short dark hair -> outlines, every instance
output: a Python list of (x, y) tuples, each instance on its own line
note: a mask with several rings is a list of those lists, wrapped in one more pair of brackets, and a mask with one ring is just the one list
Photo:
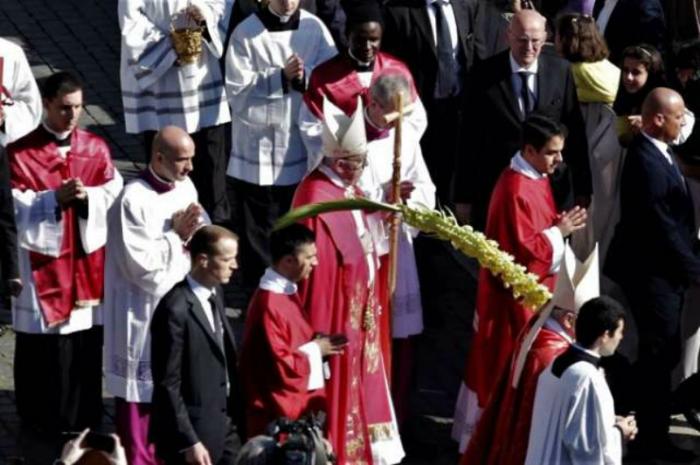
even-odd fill
[(189, 248), (190, 256), (193, 258), (200, 254), (212, 255), (217, 252), (215, 245), (220, 240), (226, 238), (232, 239), (238, 242), (238, 236), (231, 231), (223, 227), (215, 225), (205, 225), (198, 229), (193, 235), (189, 243)]
[(284, 256), (296, 254), (299, 248), (307, 244), (315, 243), (315, 234), (310, 229), (303, 225), (295, 222), (294, 224), (272, 232), (270, 242), (270, 246), (272, 263), (278, 263)]
[(623, 50), (621, 64), (623, 63), (625, 58), (630, 58), (639, 61), (645, 66), (651, 78), (653, 76), (663, 76), (665, 72), (663, 59), (659, 51), (653, 46), (646, 44), (638, 44), (640, 45), (629, 46)]
[(602, 336), (607, 332), (613, 332), (618, 328), (620, 321), (624, 321), (626, 316), (625, 311), (621, 304), (615, 300), (607, 296), (601, 296), (587, 301), (581, 308), (577, 317), (575, 326), (576, 334), (576, 341), (585, 348), (591, 348), (597, 339)]
[(597, 62), (607, 58), (609, 54), (608, 48), (602, 35), (598, 30), (595, 20), (591, 16), (574, 13), (570, 13), (560, 16), (557, 21), (556, 30), (560, 41), (562, 53), (565, 59), (573, 63), (588, 62)]
[(50, 100), (60, 95), (66, 95), (83, 89), (83, 84), (79, 77), (73, 73), (66, 71), (62, 71), (53, 74), (46, 78), (42, 86), (42, 97), (45, 99)]
[(533, 146), (538, 151), (544, 147), (550, 139), (556, 136), (566, 137), (567, 133), (566, 127), (561, 123), (543, 114), (533, 113), (527, 118), (523, 124), (522, 137), (522, 147), (529, 145)]

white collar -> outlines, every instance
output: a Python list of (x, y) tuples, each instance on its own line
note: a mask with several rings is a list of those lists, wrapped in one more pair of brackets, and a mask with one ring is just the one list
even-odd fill
[(434, 4), (438, 3), (442, 3), (444, 7), (450, 5), (450, 0), (426, 0), (426, 5), (427, 7), (431, 7)]
[(272, 7), (269, 4), (268, 7), (269, 12), (279, 19), (282, 24), (286, 23), (291, 19), (292, 15), (281, 15), (274, 11)]
[(197, 298), (202, 302), (207, 302), (210, 297), (216, 294), (215, 288), (209, 288), (203, 285), (197, 281), (189, 274), (185, 277), (191, 289)]
[(50, 128), (46, 122), (46, 120), (42, 120), (42, 124), (44, 128), (45, 129), (59, 140), (64, 140), (69, 137), (70, 137), (72, 131), (60, 132), (58, 132)]
[(298, 288), (297, 284), (293, 282), (273, 269), (272, 267), (268, 267), (265, 272), (260, 281), (259, 286), (262, 289), (274, 293), (279, 294), (292, 295), (296, 293)]
[(329, 178), (329, 179), (334, 185), (343, 189), (347, 191), (353, 191), (353, 186), (348, 184), (340, 178), (337, 173), (334, 172), (331, 168), (324, 164), (319, 165), (319, 171), (320, 171)]
[(537, 74), (538, 70), (538, 60), (537, 60), (527, 67), (524, 67), (517, 63), (513, 56), (512, 52), (509, 52), (509, 58), (511, 70), (513, 74), (521, 72), (526, 72), (532, 74)]
[(667, 161), (673, 166), (673, 161), (670, 156), (668, 152), (669, 145), (662, 141), (651, 136), (644, 131), (642, 131), (643, 136), (651, 142), (662, 154)]
[(168, 185), (174, 185), (178, 182), (176, 181), (170, 181), (157, 174), (153, 169), (151, 164), (149, 163), (147, 166), (147, 168), (150, 172), (158, 181)]
[(587, 349), (575, 342), (574, 343), (573, 341), (572, 346), (576, 347), (577, 349), (586, 353), (598, 359), (602, 357), (601, 356), (600, 354), (594, 351)]
[(519, 150), (511, 159), (510, 168), (519, 173), (531, 179), (536, 180), (547, 178), (546, 174), (539, 173), (527, 160), (526, 161)]
[[(351, 59), (361, 66), (363, 66), (368, 67), (372, 65), (373, 61), (368, 62), (364, 62), (360, 60), (356, 57), (353, 54), (350, 48), (348, 48), (347, 52)], [(372, 73), (374, 71), (371, 70), (367, 71), (363, 71), (366, 72)]]
[(548, 329), (555, 332), (559, 335), (566, 339), (569, 343), (573, 343), (573, 339), (570, 335), (556, 319), (550, 316), (545, 322), (544, 326)]

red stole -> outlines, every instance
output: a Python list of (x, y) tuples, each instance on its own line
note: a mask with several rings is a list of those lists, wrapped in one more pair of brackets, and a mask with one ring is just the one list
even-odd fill
[[(549, 180), (545, 178), (533, 180), (507, 167), (501, 175), (494, 188), (489, 206), (486, 235), (498, 242), (502, 250), (514, 256), (516, 262), (525, 266), (527, 270), (539, 276), (541, 282), (552, 290), (554, 286), (555, 275), (550, 275), (552, 248), (543, 231), (555, 224), (557, 215)], [(513, 351), (516, 338), (534, 313), (515, 300), (510, 289), (505, 288), (499, 278), (494, 277), (489, 271), (482, 268), (479, 277), (476, 305), (478, 325), (467, 361), (466, 385), (477, 394), (480, 408), (485, 406)]]
[[(525, 461), (526, 456), (536, 389), (539, 376), (556, 357), (566, 351), (570, 344), (566, 339), (555, 331), (544, 327), (539, 331), (527, 356), (518, 387), (512, 388), (512, 365), (504, 371), (478, 423), (467, 448), (460, 461), (460, 465), (522, 465)], [(528, 331), (524, 329), (515, 347), (520, 347)]]
[[(10, 145), (7, 150), (10, 167), (12, 188), (22, 191), (29, 190), (37, 192), (57, 189), (65, 179), (79, 178), (85, 186), (100, 186), (114, 178), (114, 170), (106, 143), (100, 137), (76, 128), (71, 135), (71, 147), (65, 159), (61, 157), (53, 136), (40, 125), (37, 129)], [(30, 264), (39, 302), (46, 324), (51, 327), (67, 321), (73, 308), (77, 306), (92, 306), (100, 303), (103, 295), (104, 248), (87, 255), (83, 249), (79, 235), (78, 216), (74, 205), (56, 213), (62, 215), (64, 232), (59, 257), (48, 256), (29, 251)]]
[[(327, 334), (342, 333), (347, 335), (349, 342), (344, 354), (330, 358), (331, 377), (327, 384), (327, 391), (330, 437), (340, 464), (364, 462), (372, 464), (370, 441), (381, 437), (391, 420), (390, 400), (386, 386), (386, 376), (381, 355), (379, 317), (374, 286), (368, 286), (369, 269), (352, 214), (349, 210), (322, 214), (302, 222), (315, 232), (319, 264), (307, 281), (301, 284), (299, 293), (313, 329)], [(324, 174), (317, 170), (306, 177), (297, 188), (293, 202), (294, 207), (318, 202), (345, 198), (345, 191), (331, 182)]]
[[(324, 96), (347, 115), (353, 114), (356, 108), (358, 95), (362, 96), (363, 104), (367, 104), (367, 89), (362, 86), (357, 73), (350, 58), (344, 54), (339, 54), (314, 68), (312, 73), (307, 90), (304, 96), (304, 101), (312, 113), (319, 118), (323, 118), (323, 100)], [(411, 85), (413, 98), (417, 94), (411, 74), (405, 64), (396, 58), (384, 52), (378, 52), (375, 58), (372, 79), (374, 80), (380, 73), (389, 69), (395, 70), (407, 76)]]

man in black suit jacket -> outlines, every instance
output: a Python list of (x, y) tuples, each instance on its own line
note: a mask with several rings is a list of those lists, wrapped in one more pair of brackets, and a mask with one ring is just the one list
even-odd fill
[(234, 465), (237, 441), (233, 420), (240, 420), (240, 408), (242, 404), (236, 372), (236, 357), (234, 336), (225, 316), (222, 291), (219, 285), (228, 282), (237, 265), (238, 239), (232, 232), (217, 226), (204, 226), (195, 233), (190, 243), (192, 269), (186, 279), (174, 286), (162, 299), (155, 310), (151, 326), (151, 360), (154, 386), (149, 437), (156, 446), (156, 454), (168, 464)]
[[(564, 124), (568, 129), (567, 143), (563, 153), (565, 167), (552, 177), (552, 185), (559, 210), (569, 210), (574, 203), (587, 208), (591, 192), (591, 183), (587, 143), (584, 124), (569, 63), (549, 52), (542, 51), (546, 35), (545, 18), (533, 10), (521, 10), (514, 15), (508, 31), (509, 49), (477, 65), (472, 73), (464, 105), (466, 117), (463, 147), (458, 159), (454, 197), (457, 216), (460, 221), (467, 222), (478, 228), (483, 228), (492, 190), (497, 178), (520, 147), (523, 121), (529, 113), (536, 111)], [(572, 189), (570, 177), (574, 180)]]
[[(5, 292), (0, 292), (0, 295), (18, 295), (21, 290), (22, 286), (19, 276), (17, 256), (17, 233), (15, 223), (15, 219), (13, 199), (10, 186), (10, 176), (7, 156), (5, 148), (0, 145), (0, 291), (7, 291)], [(3, 303), (0, 299), (0, 309)]]
[[(476, 0), (435, 0), (430, 4), (424, 0), (390, 0), (385, 7), (385, 28), (381, 49), (403, 60), (411, 71), (422, 102), (426, 109), (429, 124), (421, 140), (421, 148), (432, 179), (436, 187), (438, 200), (443, 204), (450, 203), (455, 161), (459, 153), (459, 133), (463, 130), (461, 100), (460, 96), (466, 89), (466, 76), (474, 61), (474, 33), (476, 9)], [(455, 78), (447, 90), (440, 85), (453, 77)], [(446, 23), (448, 30), (443, 35), (443, 27)], [(440, 37), (448, 37), (446, 42)]]
[[(610, 60), (616, 64), (620, 65), (622, 53), (626, 47), (634, 45), (645, 44), (651, 45), (663, 52), (666, 39), (666, 27), (663, 7), (659, 0), (617, 0), (607, 20), (603, 25), (602, 31), (610, 52)], [(611, 3), (615, 0), (596, 0), (593, 13), (600, 27), (602, 13), (606, 3)]]
[(638, 372), (640, 379), (635, 381), (643, 388), (639, 395), (637, 413), (640, 434), (635, 442), (640, 455), (675, 461), (688, 461), (692, 459), (692, 453), (673, 447), (668, 436), (671, 410), (671, 373), (680, 358), (680, 319), (685, 289), (690, 281), (700, 281), (700, 259), (696, 253), (697, 232), (694, 226), (693, 204), (687, 187), (669, 146), (677, 138), (684, 121), (683, 113), (685, 107), (682, 97), (670, 88), (656, 88), (645, 100), (642, 112), (642, 133), (635, 138), (627, 153), (621, 181), (621, 216), (609, 254), (606, 271), (609, 276), (620, 284), (630, 304), (639, 331)]

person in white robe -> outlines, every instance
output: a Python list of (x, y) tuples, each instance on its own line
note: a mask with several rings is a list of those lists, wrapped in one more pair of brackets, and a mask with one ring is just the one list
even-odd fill
[(226, 174), (232, 197), (233, 222), (241, 241), (241, 279), (245, 292), (253, 292), (271, 259), (268, 244), (272, 227), (277, 218), (289, 210), (296, 186), (306, 173), (307, 155), (301, 139), (298, 123), (299, 108), (312, 71), (318, 64), (337, 54), (331, 34), (319, 18), (299, 7), (299, 0), (273, 0), (241, 22), (233, 32), (226, 56), (226, 87), (232, 111), (231, 139), (232, 145)]
[(115, 423), (131, 465), (156, 464), (153, 448), (147, 439), (153, 384), (151, 370), (149, 327), (153, 313), (161, 297), (186, 276), (190, 269), (190, 258), (184, 246), (198, 226), (209, 222), (209, 218), (197, 201), (197, 192), (187, 174), (191, 171), (195, 148), (193, 141), (183, 129), (168, 125), (155, 136), (150, 164), (141, 176), (128, 184), (110, 212), (110, 234), (107, 250), (105, 278), (105, 334), (104, 369), (107, 390), (116, 397)]
[(102, 138), (77, 127), (83, 104), (82, 83), (72, 73), (60, 72), (48, 77), (44, 85), (45, 118), (34, 130), (9, 145), (7, 149), (17, 230), (19, 275), (18, 292), (12, 302), (13, 328), (16, 334), (15, 343), (14, 376), (17, 409), (24, 426), (58, 440), (61, 431), (77, 430), (101, 424), (102, 416), (102, 348), (101, 305), (103, 294), (103, 257), (107, 234), (107, 211), (121, 190), (123, 181), (112, 162), (108, 146)]
[(637, 432), (636, 422), (633, 415), (616, 416), (613, 399), (602, 370), (598, 367), (600, 358), (613, 355), (623, 337), (625, 313), (621, 305), (610, 298), (604, 296), (590, 300), (582, 306), (576, 321), (576, 342), (544, 371), (538, 380), (525, 465), (622, 465), (622, 441), (633, 440)]
[[(126, 133), (145, 135), (146, 157), (150, 156), (152, 141), (156, 131), (173, 124), (187, 131), (195, 142), (198, 157), (194, 160), (194, 169), (190, 175), (198, 191), (199, 201), (214, 221), (220, 223), (228, 221), (230, 213), (225, 183), (227, 123), (231, 121), (220, 60), (223, 56), (227, 30), (233, 2), (224, 0), (118, 0), (118, 15), (121, 31), (121, 56), (120, 73)], [(189, 58), (177, 50), (171, 31), (185, 28), (198, 28), (202, 30), (201, 52)]]
[(22, 137), (35, 128), (39, 124), (42, 113), (42, 104), (37, 85), (24, 52), (19, 45), (0, 37), (0, 145), (4, 146)]

